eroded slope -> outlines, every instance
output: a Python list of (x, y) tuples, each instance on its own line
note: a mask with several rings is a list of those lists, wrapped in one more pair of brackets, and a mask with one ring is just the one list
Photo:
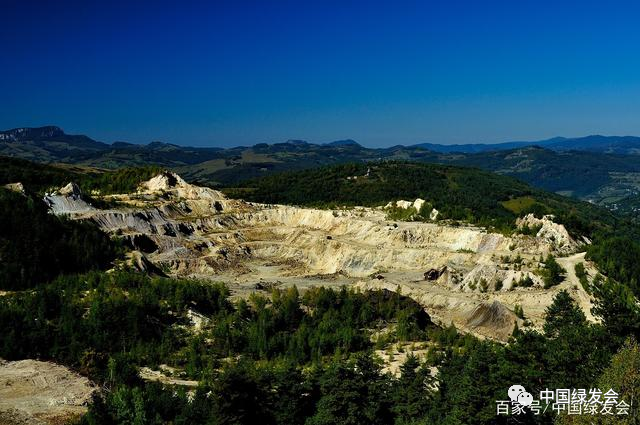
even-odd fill
[[(164, 173), (142, 185), (136, 194), (109, 196), (106, 200), (118, 203), (119, 207), (111, 209), (84, 208), (54, 209), (56, 213), (70, 214), (73, 218), (94, 220), (102, 229), (126, 240), (136, 251), (133, 256), (137, 265), (150, 271), (172, 275), (201, 277), (228, 282), (236, 295), (241, 296), (258, 289), (295, 284), (302, 289), (315, 285), (356, 285), (361, 288), (382, 288), (397, 290), (418, 300), (436, 320), (445, 325), (452, 323), (462, 329), (479, 335), (504, 340), (510, 335), (516, 322), (521, 326), (540, 326), (545, 309), (560, 289), (570, 289), (589, 315), (589, 297), (571, 278), (550, 290), (542, 287), (540, 258), (548, 255), (565, 256), (579, 252), (580, 246), (551, 216), (540, 219), (527, 217), (519, 224), (540, 227), (535, 236), (519, 235), (506, 236), (477, 227), (448, 225), (440, 222), (396, 222), (388, 220), (383, 208), (358, 208), (335, 210), (323, 210), (277, 205), (253, 204), (227, 198), (218, 191), (189, 184), (173, 173)], [(69, 196), (78, 198), (75, 192), (54, 194), (57, 205), (66, 205)], [(517, 303), (524, 311), (524, 319), (513, 312)], [(526, 288), (517, 285), (524, 280), (530, 281)]]

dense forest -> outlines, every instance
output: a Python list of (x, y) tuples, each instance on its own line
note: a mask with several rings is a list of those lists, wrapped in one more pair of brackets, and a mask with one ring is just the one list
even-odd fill
[[(240, 354), (254, 360), (281, 360), (301, 365), (321, 361), (336, 354), (365, 351), (373, 346), (366, 332), (381, 323), (393, 322), (398, 324), (396, 335), (389, 335), (385, 341), (404, 340), (421, 340), (438, 335), (439, 329), (432, 324), (428, 315), (411, 299), (389, 292), (354, 293), (345, 289), (338, 292), (322, 288), (307, 291), (302, 298), (294, 287), (284, 292), (274, 291), (269, 298), (255, 295), (248, 301), (231, 302), (225, 285), (206, 282), (151, 278), (138, 273), (124, 271), (107, 274), (96, 272), (84, 275), (64, 276), (34, 291), (9, 295), (0, 299), (3, 321), (11, 331), (4, 336), (0, 356), (9, 359), (25, 357), (42, 357), (55, 359), (83, 370), (94, 379), (104, 380), (109, 357), (124, 355), (134, 365), (166, 363), (184, 367), (189, 377), (201, 378), (206, 369), (219, 368), (221, 359)], [(211, 318), (211, 324), (206, 335), (190, 336), (180, 325), (189, 324), (188, 309)]]
[[(608, 373), (615, 352), (639, 362), (637, 345), (624, 339), (640, 327), (640, 311), (621, 309), (614, 297), (604, 296), (596, 303), (603, 325), (590, 324), (567, 292), (560, 292), (548, 310), (543, 333), (516, 330), (509, 344), (503, 345), (458, 334), (454, 328), (442, 329), (433, 325), (424, 311), (406, 296), (382, 291), (360, 293), (319, 288), (300, 295), (294, 288), (233, 303), (224, 284), (151, 278), (133, 272), (95, 273), (64, 277), (35, 290), (0, 297), (0, 322), (7, 331), (0, 336), (0, 356), (7, 359), (31, 358), (52, 359), (77, 369), (108, 389), (96, 397), (82, 423), (91, 424), (128, 423), (154, 424), (169, 423), (313, 424), (508, 423), (506, 418), (496, 417), (495, 401), (503, 399), (514, 378), (533, 393), (548, 388), (589, 388), (607, 376), (627, 400), (640, 395), (640, 376), (635, 368), (625, 370), (625, 375)], [(384, 342), (426, 341), (430, 346), (426, 364), (409, 357), (402, 366), (400, 377), (382, 373), (381, 364), (372, 351), (378, 343), (370, 338), (374, 331), (392, 323), (395, 330)], [(161, 363), (182, 369), (184, 376), (201, 381), (195, 393), (141, 380), (136, 373), (139, 366), (157, 367)], [(196, 311), (208, 319), (199, 331), (188, 331), (188, 311)], [(520, 418), (530, 423), (552, 423), (555, 413)], [(430, 366), (439, 368), (435, 377), (430, 372)]]
[[(23, 184), (24, 194), (0, 187), (0, 259), (2, 263), (0, 270), (0, 290), (14, 290), (30, 288), (38, 284), (49, 282), (58, 275), (93, 270), (103, 270), (111, 267), (114, 260), (123, 254), (123, 248), (119, 242), (110, 238), (90, 222), (79, 222), (50, 214), (41, 196), (45, 191), (59, 188), (72, 181), (78, 183), (85, 192), (97, 191), (103, 194), (130, 192), (135, 190), (139, 183), (152, 177), (160, 170), (156, 167), (131, 168), (105, 172), (101, 171), (38, 164), (18, 159), (0, 157), (0, 185), (19, 182)], [(84, 198), (93, 202), (88, 193)]]
[(2, 263), (0, 270), (0, 290), (12, 290), (29, 288), (41, 283), (46, 283), (60, 274), (107, 268), (122, 250), (117, 241), (112, 240), (93, 224), (69, 220), (49, 214), (46, 205), (38, 198), (0, 188), (0, 259)]
[(640, 296), (640, 244), (637, 239), (628, 235), (616, 235), (606, 238), (600, 238), (588, 248), (588, 258), (596, 262), (600, 271), (604, 273), (608, 276), (620, 282), (624, 282), (637, 296)]

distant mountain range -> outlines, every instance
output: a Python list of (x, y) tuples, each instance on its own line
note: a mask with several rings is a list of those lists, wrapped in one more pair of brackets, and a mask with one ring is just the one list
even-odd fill
[[(154, 164), (176, 170), (190, 180), (214, 186), (232, 186), (246, 179), (257, 178), (277, 172), (305, 169), (339, 163), (385, 160), (402, 160), (471, 166), (518, 178), (534, 186), (617, 208), (622, 205), (632, 210), (640, 203), (640, 137), (590, 136), (578, 138), (556, 138), (540, 141), (485, 144), (446, 145), (425, 143), (408, 146), (399, 145), (387, 148), (367, 148), (350, 139), (315, 145), (299, 139), (273, 144), (261, 143), (248, 147), (219, 148), (211, 147), (189, 147), (159, 142), (144, 145), (119, 142), (109, 144), (100, 142), (83, 135), (67, 135), (60, 127), (48, 126), (37, 128), (19, 128), (0, 132), (0, 155), (21, 158), (44, 163), (67, 163), (91, 167), (110, 168)], [(629, 205), (628, 199), (638, 199)]]
[(557, 137), (545, 140), (532, 141), (509, 142), (494, 144), (466, 144), (444, 145), (440, 144), (424, 143), (413, 145), (437, 152), (444, 153), (451, 153), (455, 152), (466, 153), (473, 153), (506, 150), (521, 148), (531, 146), (537, 146), (556, 151), (584, 151), (621, 154), (640, 154), (640, 137), (630, 136), (611, 136), (591, 135), (586, 137), (572, 138)]
[[(575, 150), (582, 151), (621, 154), (640, 154), (640, 137), (632, 136), (613, 136), (592, 135), (583, 137), (573, 138), (557, 137), (549, 139), (536, 141), (520, 141), (489, 144), (478, 143), (468, 144), (452, 144), (422, 143), (411, 145), (399, 145), (388, 148), (372, 149), (382, 151), (401, 148), (412, 149), (424, 149), (440, 153), (474, 153), (517, 149), (530, 146), (537, 146), (558, 152)], [(82, 149), (98, 151), (105, 151), (114, 149), (137, 150), (144, 149), (153, 150), (160, 149), (214, 152), (225, 150), (224, 148), (194, 148), (159, 142), (154, 142), (144, 145), (121, 142), (110, 144), (97, 141), (83, 135), (68, 135), (58, 126), (47, 126), (34, 128), (17, 128), (0, 132), (0, 142), (7, 144), (19, 142), (37, 146), (45, 146), (47, 142)], [(367, 149), (351, 138), (322, 144), (318, 146), (339, 147), (353, 147)], [(303, 140), (289, 140), (282, 143), (277, 143), (269, 146), (284, 145), (298, 145), (305, 146), (314, 144)], [(261, 146), (268, 145), (264, 143), (260, 143), (254, 146)], [(232, 150), (237, 148), (228, 148)]]

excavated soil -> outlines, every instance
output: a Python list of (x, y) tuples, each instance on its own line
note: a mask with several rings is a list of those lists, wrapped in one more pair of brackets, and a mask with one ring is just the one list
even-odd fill
[(79, 417), (86, 412), (88, 404), (95, 389), (87, 378), (82, 377), (62, 366), (53, 363), (30, 360), (8, 362), (0, 360), (0, 424), (7, 425), (30, 424), (64, 424), (75, 418)]
[[(548, 254), (565, 256), (580, 250), (580, 245), (571, 238), (562, 225), (553, 222), (551, 216), (538, 220), (528, 216), (521, 225), (539, 225), (541, 229), (537, 236), (516, 235), (511, 237), (470, 226), (455, 226), (440, 222), (395, 222), (387, 220), (383, 208), (358, 208), (339, 210), (323, 210), (276, 205), (253, 204), (225, 198), (223, 194), (214, 190), (190, 185), (175, 174), (164, 173), (141, 186), (137, 194), (111, 196), (122, 208), (107, 210), (79, 208), (77, 204), (81, 199), (75, 190), (69, 195), (53, 194), (54, 212), (69, 214), (72, 218), (93, 220), (104, 230), (123, 238), (135, 251), (131, 257), (137, 267), (156, 274), (201, 278), (227, 282), (235, 297), (244, 297), (253, 292), (295, 285), (301, 290), (318, 285), (337, 287), (344, 285), (365, 289), (382, 288), (401, 291), (419, 301), (435, 320), (444, 325), (452, 323), (464, 331), (499, 340), (507, 340), (515, 325), (541, 327), (545, 309), (559, 289), (569, 289), (590, 318), (590, 300), (573, 275), (573, 266), (584, 257), (558, 259), (567, 264), (567, 280), (559, 286), (548, 290), (542, 288), (539, 258)], [(436, 280), (425, 280), (424, 273), (430, 269), (445, 270)], [(517, 281), (530, 277), (535, 284), (530, 288), (517, 287)], [(516, 318), (513, 312), (516, 303), (522, 306), (526, 320)], [(68, 211), (59, 211), (64, 205), (69, 205)]]

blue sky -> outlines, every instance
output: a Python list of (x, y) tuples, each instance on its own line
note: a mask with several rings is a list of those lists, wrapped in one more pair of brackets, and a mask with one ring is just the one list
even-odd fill
[(52, 124), (108, 142), (122, 140), (144, 144), (155, 140), (190, 145), (225, 146), (297, 139), (319, 142), (351, 138), (371, 147), (426, 142), (442, 143), (495, 142), (593, 134), (640, 135), (640, 6), (637, 2), (455, 1), (438, 2), (224, 1), (195, 2), (181, 1), (125, 2), (0, 0), (2, 21), (0, 28), (0, 128)]

